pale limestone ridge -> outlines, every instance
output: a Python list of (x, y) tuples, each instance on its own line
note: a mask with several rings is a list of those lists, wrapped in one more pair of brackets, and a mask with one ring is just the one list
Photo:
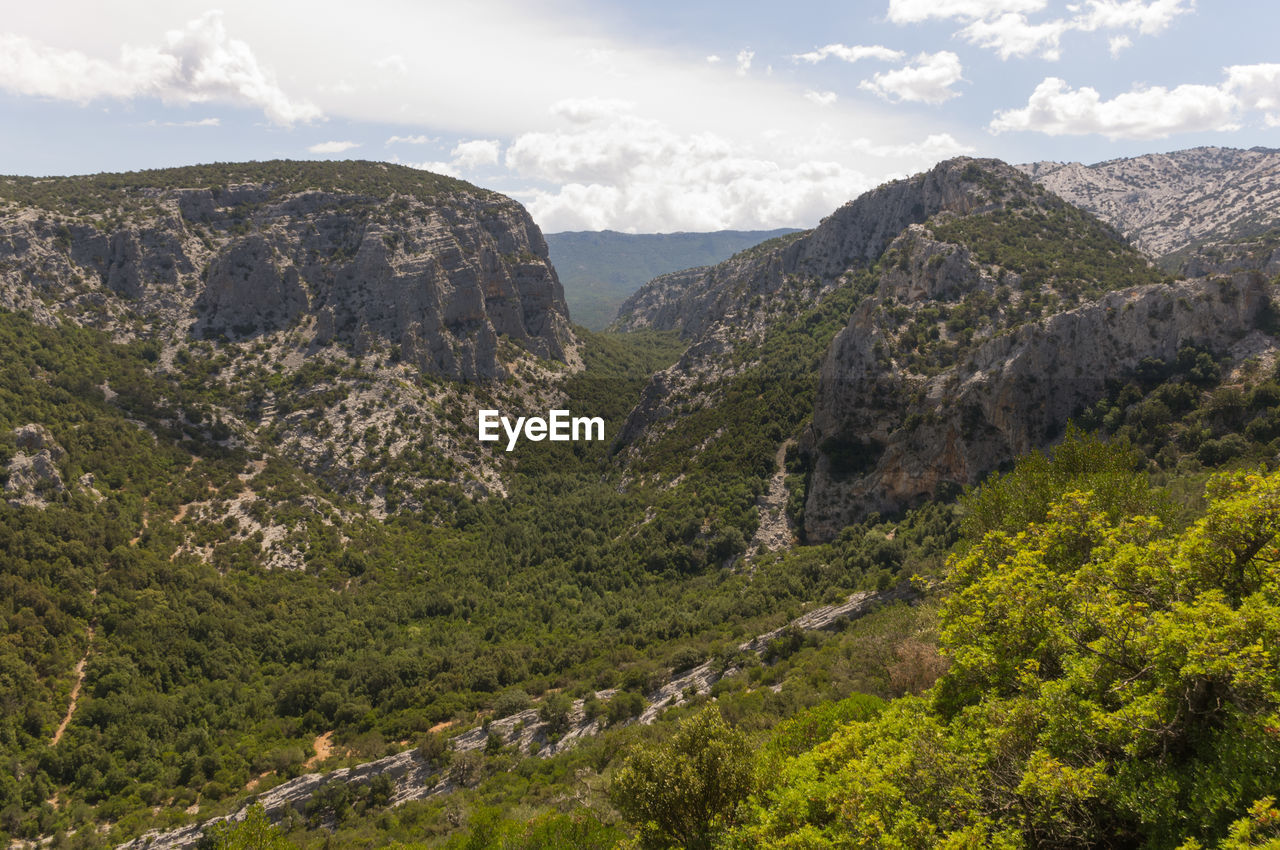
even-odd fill
[(1158, 258), (1208, 240), (1217, 240), (1256, 233), (1280, 221), (1280, 151), (1262, 148), (1244, 150), (1214, 147), (1199, 148), (1113, 160), (1090, 165), (1078, 163), (1038, 162), (1017, 166), (1039, 184), (1116, 227), (1138, 248)]

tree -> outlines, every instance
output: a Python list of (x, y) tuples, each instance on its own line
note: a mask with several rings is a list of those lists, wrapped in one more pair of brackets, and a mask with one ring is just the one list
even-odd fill
[(255, 804), (247, 810), (244, 819), (238, 822), (222, 821), (212, 826), (206, 833), (207, 845), (214, 850), (294, 850), (295, 845), (286, 839), (281, 829), (270, 822), (261, 804)]
[(752, 754), (745, 734), (727, 725), (716, 706), (711, 706), (686, 721), (669, 742), (657, 747), (635, 750), (614, 778), (609, 797), (630, 823), (638, 828), (641, 845), (646, 848), (684, 847), (693, 850), (709, 848), (715, 835), (732, 822), (735, 808), (753, 791), (755, 780)]

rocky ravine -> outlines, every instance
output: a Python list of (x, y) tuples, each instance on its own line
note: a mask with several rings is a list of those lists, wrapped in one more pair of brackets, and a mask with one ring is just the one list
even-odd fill
[(1042, 186), (1118, 228), (1137, 247), (1157, 258), (1206, 240), (1216, 241), (1259, 232), (1280, 221), (1280, 150), (1260, 148), (1245, 150), (1211, 147), (1202, 147), (1162, 154), (1152, 154), (1094, 164), (1039, 162), (1018, 166)]
[[(457, 769), (438, 770), (414, 748), (354, 767), (296, 777), (257, 796), (252, 802), (260, 803), (273, 822), (304, 811), (311, 798), (329, 783), (364, 784), (381, 775), (393, 782), (391, 806), (448, 793), (471, 781)], [(527, 709), (466, 732), (451, 740), (453, 754), (483, 751), (491, 734), (525, 754), (531, 754), (536, 741), (538, 757), (549, 757), (575, 747), (581, 739), (598, 734), (603, 728), (603, 719), (586, 717), (582, 700), (576, 700), (568, 717), (568, 729), (552, 742), (548, 738), (548, 724), (539, 718), (538, 709)], [(913, 586), (905, 585), (885, 591), (867, 591), (855, 593), (842, 603), (815, 608), (783, 626), (740, 644), (739, 652), (761, 655), (785, 630), (822, 631), (866, 615), (889, 603), (913, 602), (921, 595)], [(645, 706), (636, 722), (653, 723), (664, 708), (685, 702), (693, 693), (706, 694), (721, 677), (736, 675), (741, 669), (711, 660), (674, 677), (645, 698)], [(206, 829), (217, 820), (243, 820), (248, 804), (229, 816), (165, 832), (153, 831), (119, 846), (119, 850), (170, 850), (198, 846)], [(607, 701), (616, 692), (610, 690), (598, 692), (596, 697)]]

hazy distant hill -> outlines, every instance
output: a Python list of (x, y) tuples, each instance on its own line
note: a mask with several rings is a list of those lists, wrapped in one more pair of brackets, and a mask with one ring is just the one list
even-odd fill
[(589, 231), (546, 234), (552, 261), (560, 277), (573, 321), (594, 330), (603, 329), (613, 319), (620, 304), (646, 282), (668, 272), (718, 263), (738, 252), (761, 242), (794, 231), (786, 228), (766, 231), (722, 231), (702, 233), (626, 234), (613, 231)]

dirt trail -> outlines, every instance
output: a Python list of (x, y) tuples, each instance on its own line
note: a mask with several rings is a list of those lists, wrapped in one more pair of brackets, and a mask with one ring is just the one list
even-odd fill
[(789, 495), (786, 485), (785, 459), (788, 448), (794, 444), (794, 440), (787, 440), (779, 447), (775, 459), (775, 471), (757, 502), (760, 519), (759, 526), (748, 547), (748, 553), (755, 553), (758, 549), (772, 552), (788, 547), (794, 542), (795, 532), (794, 524), (786, 514), (786, 505)]
[(303, 764), (304, 769), (311, 769), (329, 757), (333, 752), (332, 740), (333, 731), (328, 731), (314, 739), (313, 746), (315, 754)]
[(53, 736), (50, 746), (56, 746), (63, 736), (72, 718), (77, 706), (79, 696), (85, 676), (84, 670), (92, 643), (94, 635), (94, 628), (90, 625), (87, 629), (87, 644), (85, 653), (75, 667), (76, 680), (71, 691), (69, 705), (66, 713)]

